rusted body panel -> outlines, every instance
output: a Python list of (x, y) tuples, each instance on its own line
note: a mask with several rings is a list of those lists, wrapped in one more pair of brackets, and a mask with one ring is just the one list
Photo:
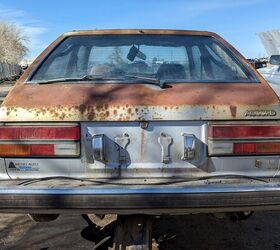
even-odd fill
[[(226, 119), (254, 119), (254, 116), (246, 116), (247, 110), (273, 110), (277, 112), (271, 115), (275, 118), (279, 118), (278, 104), (278, 100), (274, 94), (265, 83), (261, 84), (250, 84), (245, 85), (237, 84), (227, 85), (223, 84), (181, 84), (173, 85), (173, 88), (162, 90), (145, 85), (111, 84), (76, 84), (28, 85), (15, 86), (4, 102), (1, 108), (0, 117), (2, 121), (105, 121), (115, 121), (120, 120), (124, 121), (147, 120), (197, 120), (206, 119), (213, 120), (217, 119), (221, 120)], [(256, 118), (271, 118), (271, 116), (264, 115)], [(245, 93), (240, 96), (240, 92)]]
[(54, 42), (39, 56), (18, 81), (3, 103), (0, 110), (0, 121), (119, 121), (156, 120), (216, 120), (239, 119), (280, 119), (279, 99), (263, 78), (257, 73), (260, 83), (210, 83), (200, 84), (196, 83), (174, 84), (172, 88), (162, 89), (153, 86), (142, 84), (112, 84), (76, 83), (40, 85), (25, 83), (29, 76), (52, 49), (67, 36), (79, 35), (134, 34), (151, 34), (198, 35), (213, 36), (229, 48), (249, 67), (254, 71), (251, 66), (235, 49), (216, 34), (207, 32), (172, 30), (97, 30), (91, 31), (69, 32), (60, 37)]

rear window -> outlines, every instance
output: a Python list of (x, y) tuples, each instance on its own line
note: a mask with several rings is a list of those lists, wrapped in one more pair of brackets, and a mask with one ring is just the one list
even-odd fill
[(176, 82), (256, 82), (256, 78), (249, 68), (238, 60), (234, 54), (212, 37), (183, 35), (179, 36), (171, 35), (91, 35), (89, 36), (75, 36), (69, 37), (62, 41), (49, 55), (39, 67), (30, 79), (32, 81), (40, 81), (67, 78), (81, 78), (85, 76), (97, 76), (103, 79), (115, 77), (119, 80), (126, 79), (127, 76), (136, 76), (156, 78), (162, 80)]

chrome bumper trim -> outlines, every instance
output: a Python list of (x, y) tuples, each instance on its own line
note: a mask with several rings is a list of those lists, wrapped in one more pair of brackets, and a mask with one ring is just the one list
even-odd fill
[(267, 184), (257, 185), (217, 185), (191, 186), (186, 187), (182, 186), (178, 187), (160, 187), (152, 186), (148, 188), (141, 186), (130, 186), (118, 187), (120, 186), (110, 188), (102, 186), (93, 186), (86, 188), (81, 188), (77, 187), (73, 188), (35, 188), (31, 186), (18, 186), (17, 188), (0, 187), (0, 194), (22, 195), (29, 194), (54, 195), (122, 195), (145, 194), (199, 194), (228, 193), (261, 192), (280, 192), (280, 184), (271, 184)]
[(13, 186), (0, 187), (0, 212), (33, 213), (106, 213), (131, 214), (136, 213), (159, 214), (193, 213), (200, 212), (214, 212), (280, 209), (280, 185), (276, 183), (265, 184), (264, 183), (251, 185), (223, 184), (212, 184), (201, 186), (188, 186), (158, 187), (154, 186), (144, 187), (135, 186), (131, 187), (116, 187), (94, 186), (72, 188), (68, 187), (54, 188), (37, 188), (30, 186)]

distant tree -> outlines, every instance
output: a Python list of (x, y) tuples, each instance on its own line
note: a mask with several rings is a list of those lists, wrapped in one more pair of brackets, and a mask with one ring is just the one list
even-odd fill
[(21, 29), (17, 26), (13, 24), (5, 22), (0, 22), (0, 62), (14, 64), (18, 64), (23, 58), (27, 53), (28, 51), (27, 47), (25, 45), (27, 41), (27, 39), (23, 34), (22, 29)]

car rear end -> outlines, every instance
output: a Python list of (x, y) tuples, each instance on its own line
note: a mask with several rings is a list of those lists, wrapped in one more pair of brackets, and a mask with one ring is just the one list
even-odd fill
[(28, 69), (7, 97), (1, 107), (0, 146), (0, 177), (0, 210), (4, 212), (43, 213), (70, 213), (167, 214), (261, 210), (278, 209), (280, 204), (279, 163), (280, 143), (279, 100), (267, 83), (245, 60), (241, 55), (217, 35), (206, 32), (139, 30), (91, 31), (69, 33), (55, 41)]

